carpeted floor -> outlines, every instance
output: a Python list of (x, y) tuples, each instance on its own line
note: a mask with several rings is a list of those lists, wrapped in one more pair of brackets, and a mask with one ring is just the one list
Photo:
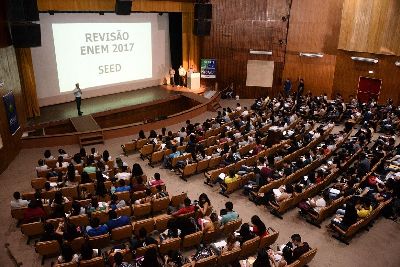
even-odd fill
[[(284, 214), (285, 219), (281, 220), (271, 215), (264, 207), (256, 206), (238, 191), (232, 194), (229, 200), (234, 203), (234, 209), (238, 211), (244, 222), (249, 222), (252, 215), (258, 214), (268, 227), (272, 227), (280, 232), (277, 244), (287, 243), (293, 233), (298, 233), (313, 247), (318, 248), (318, 253), (309, 266), (327, 267), (331, 266), (350, 267), (373, 267), (377, 266), (394, 267), (400, 266), (400, 225), (390, 220), (379, 218), (370, 231), (363, 231), (352, 240), (349, 246), (344, 245), (331, 237), (325, 228), (326, 220), (321, 230), (298, 218), (297, 210), (294, 209)], [(13, 192), (17, 190), (22, 192), (31, 190), (30, 180), (35, 177), (34, 167), (38, 159), (43, 157), (43, 149), (26, 149), (21, 151), (17, 157), (5, 172), (0, 175), (1, 186), (0, 191), (1, 206), (0, 211), (1, 220), (0, 229), (1, 239), (3, 244), (9, 243), (11, 251), (15, 258), (25, 266), (40, 266), (40, 259), (34, 250), (33, 245), (26, 245), (26, 239), (15, 225), (15, 221), (11, 218), (9, 205)], [(208, 194), (215, 209), (219, 211), (228, 199), (218, 194), (216, 187), (212, 188), (203, 184), (203, 175), (197, 175), (190, 177), (188, 183), (182, 180), (168, 170), (156, 168), (150, 168), (147, 163), (141, 160), (137, 154), (122, 158), (131, 166), (135, 161), (141, 164), (146, 174), (150, 176), (159, 171), (161, 176), (167, 183), (167, 189), (171, 195), (186, 191), (191, 198), (197, 198), (202, 191)], [(120, 144), (128, 141), (131, 137), (106, 140), (105, 145), (95, 146), (100, 152), (107, 148), (113, 157), (119, 156), (121, 152)], [(4, 247), (0, 251), (0, 266), (14, 266)], [(202, 122), (207, 118), (215, 116), (215, 113), (208, 112), (193, 119), (194, 122)], [(221, 101), (223, 107), (236, 106), (236, 101), (230, 100)], [(74, 153), (80, 148), (76, 145), (64, 147), (67, 152)], [(240, 100), (241, 104), (249, 106), (254, 101), (248, 100)], [(178, 130), (182, 124), (177, 124), (168, 128), (174, 131)], [(47, 260), (45, 266), (50, 266), (51, 260)], [(53, 147), (51, 151), (56, 154), (57, 148)]]

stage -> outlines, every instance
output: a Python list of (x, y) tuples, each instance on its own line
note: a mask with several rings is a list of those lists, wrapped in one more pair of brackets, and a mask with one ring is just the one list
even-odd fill
[(78, 143), (82, 146), (87, 144), (89, 139), (95, 139), (99, 142), (104, 142), (105, 139), (134, 134), (141, 130), (156, 129), (189, 119), (209, 110), (216, 110), (220, 94), (214, 91), (196, 90), (191, 90), (185, 87), (175, 87), (162, 85), (127, 92), (86, 99), (82, 99), (82, 106), (83, 116), (78, 116), (75, 101), (41, 108), (41, 116), (31, 119), (24, 128), (23, 147), (39, 147)]

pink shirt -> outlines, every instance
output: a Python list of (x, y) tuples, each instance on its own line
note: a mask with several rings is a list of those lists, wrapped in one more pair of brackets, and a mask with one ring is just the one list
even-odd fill
[(151, 180), (150, 183), (151, 186), (163, 185), (164, 183), (161, 179), (159, 180)]

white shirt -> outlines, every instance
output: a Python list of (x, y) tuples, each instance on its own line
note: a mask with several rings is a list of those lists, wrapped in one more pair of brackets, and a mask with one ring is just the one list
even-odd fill
[(179, 71), (179, 75), (181, 76), (185, 76), (186, 74), (186, 70), (182, 67), (180, 67), (178, 71)]
[(175, 74), (175, 70), (173, 69), (172, 68), (169, 72), (169, 73), (172, 78)]
[(80, 88), (76, 87), (73, 91), (74, 96), (77, 97), (81, 97), (82, 93)]
[(15, 200), (16, 199), (12, 200), (11, 201), (10, 203), (11, 209), (15, 209), (20, 208), (27, 207), (29, 203), (29, 202), (30, 201), (21, 199)]
[(119, 179), (128, 180), (131, 178), (131, 173), (127, 172), (119, 172), (121, 173), (117, 173), (115, 176), (115, 179), (116, 177), (119, 181)]

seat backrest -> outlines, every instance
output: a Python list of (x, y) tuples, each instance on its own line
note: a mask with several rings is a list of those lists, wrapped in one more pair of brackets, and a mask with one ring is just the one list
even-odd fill
[(64, 222), (64, 218), (56, 218), (54, 219), (48, 219), (47, 218), (46, 223), (48, 223), (52, 224), (55, 228), (56, 230), (57, 228), (59, 224), (59, 223)]
[(260, 242), (259, 248), (265, 248), (270, 246), (275, 243), (279, 235), (279, 232), (273, 232), (265, 236), (261, 237)]
[(168, 221), (174, 218), (172, 215), (165, 215), (161, 216), (155, 217), (155, 230), (159, 231), (157, 232), (162, 232), (166, 230), (168, 227), (167, 228)]
[(82, 246), (85, 242), (85, 241), (84, 237), (78, 237), (74, 239), (70, 242), (72, 248), (74, 252), (79, 254), (81, 251)]
[(137, 141), (136, 145), (136, 149), (138, 149), (138, 150), (142, 148), (146, 143), (147, 145), (147, 139), (141, 139)]
[(92, 248), (97, 249), (101, 249), (108, 246), (110, 242), (110, 236), (109, 234), (106, 234), (102, 235), (91, 237), (88, 238), (88, 241)]
[(89, 193), (94, 194), (95, 192), (95, 187), (94, 183), (88, 183), (84, 184), (80, 184), (79, 186), (79, 190), (81, 193), (83, 187), (84, 188), (85, 188), (87, 193)]
[(164, 241), (160, 244), (159, 249), (160, 254), (165, 255), (170, 251), (178, 251), (180, 248), (181, 238), (179, 237), (175, 238), (172, 238)]
[(137, 192), (133, 192), (132, 195), (132, 201), (134, 201), (144, 198), (146, 195), (146, 191), (135, 191)]
[(150, 245), (143, 247), (137, 249), (136, 252), (136, 256), (137, 258), (140, 257), (144, 256), (147, 250), (152, 249), (157, 249), (157, 245), (155, 244), (150, 244)]
[(129, 224), (124, 226), (112, 229), (111, 234), (111, 239), (115, 241), (123, 240), (125, 239), (129, 239), (132, 237), (133, 231), (132, 225)]
[(192, 234), (184, 236), (183, 242), (182, 244), (183, 248), (187, 248), (197, 246), (201, 243), (203, 236), (203, 232), (201, 231), (199, 231)]
[(242, 219), (240, 218), (237, 219), (232, 221), (231, 221), (227, 223), (222, 227), (222, 231), (225, 236), (227, 236), (235, 232), (240, 227), (242, 223)]
[(148, 216), (151, 213), (152, 203), (148, 202), (150, 203), (138, 204), (132, 205), (133, 212), (133, 216), (136, 218), (140, 218)]
[(45, 160), (45, 164), (50, 168), (52, 168), (50, 169), (56, 168), (57, 159), (48, 159), (50, 160)]
[(248, 256), (256, 254), (257, 250), (258, 250), (260, 241), (260, 237), (256, 237), (243, 243), (241, 249), (240, 258), (247, 258)]
[(23, 224), (19, 227), (21, 227), (21, 232), (25, 235), (29, 237), (33, 236), (37, 236), (43, 234), (44, 232), (44, 224), (41, 222), (34, 222), (32, 223)]
[(24, 218), (24, 211), (28, 208), (16, 208), (18, 209), (13, 209), (11, 210), (11, 214), (12, 218), (19, 220), (23, 220)]
[(26, 200), (30, 200), (28, 201), (35, 199), (35, 192), (33, 191), (29, 192), (24, 192), (21, 194), (21, 198)]
[(183, 192), (181, 194), (177, 195), (171, 197), (171, 205), (174, 207), (178, 207), (184, 203), (184, 200), (187, 196), (187, 194)]
[(89, 225), (89, 220), (87, 214), (81, 214), (83, 215), (72, 216), (69, 218), (70, 222), (77, 226), (85, 226)]
[(166, 210), (168, 208), (170, 201), (169, 197), (167, 196), (168, 197), (158, 198), (160, 199), (155, 199), (152, 204), (152, 212), (154, 213)]
[(230, 251), (223, 252), (218, 258), (218, 265), (220, 266), (224, 266), (237, 260), (240, 255), (241, 251), (241, 249), (239, 248), (237, 248)]
[(136, 143), (137, 145), (136, 141), (134, 142), (132, 142), (124, 144), (124, 148), (127, 153), (132, 152), (136, 149)]
[(211, 244), (211, 243), (216, 241), (220, 236), (221, 234), (221, 230), (219, 229), (213, 229), (215, 230), (211, 231), (204, 232), (203, 237), (203, 242), (206, 244)]
[(39, 242), (38, 241), (35, 245), (35, 250), (39, 255), (44, 256), (55, 256), (60, 254), (60, 246), (58, 242), (59, 241), (54, 240), (53, 241)]
[(152, 144), (146, 144), (148, 145), (144, 145), (140, 150), (140, 154), (143, 156), (145, 156), (151, 154), (153, 151), (154, 145)]
[(222, 156), (217, 156), (219, 157), (212, 158), (210, 159), (209, 166), (208, 168), (210, 169), (214, 168), (219, 165), (222, 159)]
[(148, 218), (150, 219), (146, 219), (135, 222), (133, 225), (134, 234), (137, 235), (138, 235), (138, 232), (141, 228), (145, 228), (147, 231), (147, 233), (152, 233), (150, 232), (154, 231), (154, 225), (155, 227), (154, 219), (152, 218)]
[(212, 256), (205, 258), (202, 259), (196, 262), (194, 266), (197, 267), (209, 267), (216, 266), (217, 262), (217, 257), (216, 255), (212, 255)]
[(300, 259), (300, 266), (305, 266), (309, 263), (311, 262), (311, 261), (315, 256), (317, 252), (317, 249), (315, 248), (313, 249), (312, 249), (301, 256), (300, 255), (299, 261)]
[(98, 218), (100, 223), (100, 224), (104, 224), (104, 223), (108, 222), (109, 218), (108, 214), (104, 211), (95, 211), (97, 212), (92, 212), (91, 215), (92, 218)]
[(78, 199), (79, 197), (78, 192), (78, 188), (77, 186), (73, 186), (71, 187), (64, 187), (60, 189), (64, 197), (72, 198), (73, 199)]
[(119, 208), (115, 210), (117, 214), (117, 216), (126, 216), (130, 217), (132, 214), (131, 206), (124, 206), (126, 207)]
[(165, 151), (163, 150), (159, 151), (157, 151), (152, 154), (151, 158), (151, 162), (154, 163), (160, 162), (163, 158)]
[(129, 191), (126, 191), (122, 192), (116, 192), (115, 195), (117, 195), (119, 200), (124, 200), (126, 203), (130, 203), (130, 193)]
[(188, 164), (184, 167), (183, 171), (182, 176), (186, 177), (192, 175), (196, 172), (197, 167), (197, 163), (190, 163), (192, 164)]
[(79, 266), (82, 267), (105, 267), (105, 262), (103, 258), (104, 257), (98, 256), (100, 257), (96, 257), (90, 260), (82, 260), (79, 262)]
[(198, 162), (196, 171), (197, 173), (205, 171), (208, 167), (210, 162), (210, 159), (204, 159)]
[(46, 178), (35, 178), (31, 180), (31, 185), (33, 189), (43, 189), (47, 180)]

